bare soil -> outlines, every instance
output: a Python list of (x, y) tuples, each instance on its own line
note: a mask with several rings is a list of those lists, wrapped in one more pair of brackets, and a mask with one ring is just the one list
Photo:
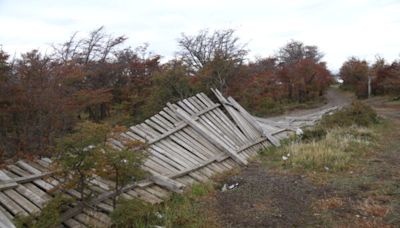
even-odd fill
[(316, 198), (320, 198), (329, 192), (327, 189), (319, 188), (315, 187), (300, 175), (285, 175), (268, 172), (265, 167), (258, 162), (254, 162), (246, 168), (239, 175), (228, 178), (224, 183), (233, 184), (237, 183), (240, 185), (235, 189), (218, 193), (212, 201), (212, 205), (223, 227), (283, 227), (306, 226), (314, 226), (317, 222), (313, 215), (311, 202)]

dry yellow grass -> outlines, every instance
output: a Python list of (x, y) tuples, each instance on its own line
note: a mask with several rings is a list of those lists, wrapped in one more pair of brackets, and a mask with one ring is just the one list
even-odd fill
[(302, 143), (291, 142), (280, 150), (283, 162), (285, 165), (289, 165), (295, 167), (299, 167), (316, 171), (339, 171), (348, 168), (351, 161), (352, 156), (360, 156), (373, 141), (374, 135), (373, 131), (367, 128), (353, 126), (349, 128), (339, 128), (328, 131), (326, 137), (321, 140)]

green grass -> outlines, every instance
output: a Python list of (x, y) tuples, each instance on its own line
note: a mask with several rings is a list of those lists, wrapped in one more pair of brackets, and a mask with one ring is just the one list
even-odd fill
[(212, 182), (199, 184), (194, 185), (183, 194), (173, 194), (170, 199), (159, 205), (151, 205), (140, 200), (136, 199), (120, 201), (116, 209), (111, 215), (112, 220), (116, 227), (148, 227), (161, 226), (169, 228), (182, 227), (215, 227), (217, 226), (215, 221), (207, 209), (207, 205), (203, 202), (205, 197), (214, 192), (214, 186)]
[(173, 194), (170, 200), (166, 201), (164, 204), (160, 205), (159, 211), (163, 216), (163, 220), (162, 225), (166, 227), (215, 227), (217, 226), (215, 221), (209, 210), (207, 210), (207, 206), (205, 203), (206, 199), (204, 199), (215, 191), (214, 184), (215, 183), (209, 182), (208, 183), (198, 184), (194, 185), (183, 194)]

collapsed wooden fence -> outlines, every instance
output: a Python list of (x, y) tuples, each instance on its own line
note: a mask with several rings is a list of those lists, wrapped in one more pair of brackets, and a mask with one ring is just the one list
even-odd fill
[[(208, 181), (214, 175), (248, 163), (249, 159), (255, 155), (260, 149), (273, 145), (278, 145), (281, 139), (287, 137), (290, 126), (284, 127), (263, 122), (253, 117), (232, 98), (225, 98), (218, 90), (213, 90), (218, 103), (213, 101), (203, 93), (198, 94), (173, 104), (168, 103), (162, 111), (140, 124), (130, 127), (128, 131), (115, 138), (109, 139), (110, 143), (116, 147), (121, 148), (132, 140), (138, 140), (147, 144), (149, 156), (144, 163), (143, 168), (151, 174), (150, 178), (124, 187), (121, 197), (130, 198), (137, 197), (151, 203), (159, 203), (169, 198), (171, 192), (181, 192), (185, 187), (196, 183)], [(14, 227), (12, 220), (18, 215), (26, 215), (38, 213), (53, 196), (53, 191), (61, 181), (48, 170), (52, 160), (43, 158), (33, 161), (21, 160), (0, 170), (0, 227)], [(89, 203), (92, 207), (82, 209), (78, 207), (72, 207), (61, 215), (62, 225), (66, 227), (85, 227), (89, 226), (104, 227), (110, 226), (111, 222), (108, 214), (112, 212), (113, 182), (100, 178), (95, 178), (89, 187), (100, 195)], [(67, 194), (72, 196), (79, 197), (78, 191), (68, 189)]]

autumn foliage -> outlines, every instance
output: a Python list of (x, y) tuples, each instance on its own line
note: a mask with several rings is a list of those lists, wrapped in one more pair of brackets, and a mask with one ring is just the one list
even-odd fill
[[(131, 48), (123, 45), (127, 38), (123, 36), (116, 37), (106, 34), (102, 27), (79, 39), (75, 33), (67, 42), (53, 46), (54, 51), (45, 55), (36, 50), (23, 54), (20, 58), (10, 59), (6, 52), (0, 51), (0, 153), (3, 158), (18, 156), (53, 155), (57, 139), (69, 134), (81, 123), (88, 121), (99, 123), (130, 125), (141, 121), (158, 111), (168, 102), (174, 102), (201, 91), (208, 93), (210, 88), (217, 88), (236, 99), (252, 112), (262, 115), (281, 111), (283, 104), (308, 102), (320, 99), (330, 82), (330, 74), (324, 62), (321, 62), (322, 55), (315, 46), (307, 46), (297, 41), (292, 41), (282, 48), (276, 56), (251, 62), (246, 59), (248, 51), (232, 30), (209, 31), (205, 30), (194, 36), (183, 35), (178, 41), (179, 50), (175, 59), (165, 63), (160, 62), (161, 56), (147, 52), (147, 45)], [(388, 90), (386, 78), (392, 78), (398, 64), (388, 70), (378, 72)]]
[(358, 59), (354, 57), (349, 58), (342, 66), (340, 70), (340, 75), (344, 81), (343, 86), (346, 90), (347, 89), (354, 91), (358, 97), (364, 98), (368, 96), (368, 83), (369, 77), (371, 81), (370, 86), (372, 95), (389, 95), (400, 96), (400, 64), (398, 61), (394, 61), (390, 64), (381, 58), (377, 58), (375, 62), (370, 65), (367, 61)]
[(297, 41), (291, 41), (286, 46), (282, 47), (278, 55), (273, 57), (258, 60), (243, 67), (241, 72), (235, 78), (231, 83), (229, 93), (238, 100), (242, 104), (257, 114), (263, 115), (271, 113), (278, 113), (282, 111), (282, 106), (291, 103), (298, 103), (311, 102), (322, 98), (324, 92), (331, 83), (331, 75), (324, 62), (321, 62), (322, 55), (315, 46), (306, 46), (302, 43)]

